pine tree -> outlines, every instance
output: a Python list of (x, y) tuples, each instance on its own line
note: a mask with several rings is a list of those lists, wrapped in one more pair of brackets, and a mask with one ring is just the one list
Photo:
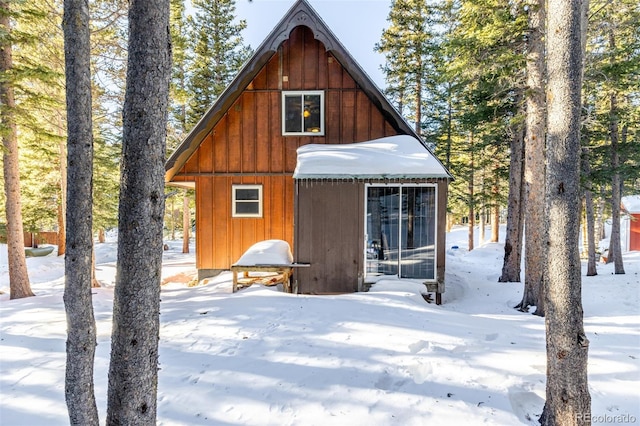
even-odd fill
[(30, 286), (25, 257), (22, 214), (21, 209), (18, 148), (18, 136), (16, 122), (16, 108), (14, 87), (16, 83), (14, 71), (12, 49), (14, 41), (10, 20), (15, 12), (8, 2), (0, 2), (0, 29), (2, 33), (0, 37), (0, 128), (2, 132), (3, 152), (3, 170), (5, 201), (5, 206), (8, 260), (10, 287), (10, 298), (12, 299), (34, 296)]
[(129, 30), (128, 59), (125, 100), (123, 114), (123, 151), (118, 222), (118, 251), (116, 284), (115, 288), (111, 359), (109, 369), (107, 424), (156, 424), (159, 326), (164, 204), (164, 168), (169, 89), (171, 75), (170, 5), (168, 0), (131, 0), (129, 11)]
[(235, 76), (240, 67), (251, 54), (251, 49), (243, 44), (241, 33), (246, 26), (246, 21), (242, 20), (235, 22), (235, 0), (194, 0), (193, 4), (196, 14), (190, 20), (193, 60), (188, 69), (190, 75), (188, 87), (191, 96), (187, 113), (187, 127), (192, 128)]
[(383, 31), (380, 43), (375, 46), (375, 50), (385, 54), (386, 62), (383, 69), (387, 83), (387, 94), (400, 112), (410, 121), (414, 123), (416, 132), (421, 136), (424, 132), (423, 127), (429, 127), (425, 115), (425, 107), (428, 103), (427, 95), (434, 92), (436, 78), (435, 73), (437, 42), (437, 36), (434, 30), (437, 20), (436, 9), (431, 8), (426, 0), (393, 0), (388, 19), (390, 27)]
[(591, 424), (591, 405), (587, 379), (587, 359), (589, 343), (584, 331), (581, 295), (581, 265), (578, 248), (580, 213), (580, 121), (582, 72), (580, 0), (549, 0), (547, 41), (548, 99), (547, 131), (546, 211), (548, 216), (549, 227), (545, 242), (548, 248), (547, 259), (547, 280), (544, 287), (547, 355), (547, 378), (545, 406), (540, 421), (543, 426)]
[(65, 258), (65, 284), (64, 299), (68, 328), (65, 394), (71, 425), (98, 425), (99, 421), (94, 391), (93, 377), (96, 340), (96, 327), (91, 296), (93, 243), (92, 232), (92, 200), (93, 148), (91, 94), (89, 6), (84, 0), (65, 0), (63, 21), (65, 54), (68, 143), (68, 172), (67, 199), (68, 205), (66, 218), (69, 249)]

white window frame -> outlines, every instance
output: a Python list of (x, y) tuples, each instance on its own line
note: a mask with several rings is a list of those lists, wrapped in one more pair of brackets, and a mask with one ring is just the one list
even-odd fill
[[(254, 184), (232, 184), (232, 217), (245, 218), (259, 218), (263, 217), (263, 186)], [(258, 200), (238, 200), (236, 197), (238, 189), (258, 189)], [(237, 207), (238, 203), (258, 203), (258, 213), (237, 213)]]
[[(324, 136), (325, 132), (325, 112), (324, 91), (318, 90), (310, 90), (308, 91), (283, 91), (281, 100), (282, 104), (282, 134), (285, 136)], [(320, 95), (320, 128), (318, 132), (308, 132), (304, 131), (298, 132), (286, 132), (286, 104), (285, 100), (287, 96), (293, 96), (297, 95), (303, 98), (301, 104), (303, 104), (305, 95)], [(301, 115), (300, 119), (304, 120), (301, 110)]]

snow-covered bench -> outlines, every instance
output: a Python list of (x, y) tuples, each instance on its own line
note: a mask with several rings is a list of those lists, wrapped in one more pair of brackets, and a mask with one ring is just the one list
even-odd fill
[[(283, 290), (288, 293), (292, 293), (291, 282), (290, 282), (294, 267), (309, 266), (305, 264), (297, 264), (293, 263), (293, 258), (289, 244), (285, 241), (272, 239), (259, 242), (251, 246), (230, 269), (233, 273), (233, 292), (237, 291), (239, 287), (247, 287), (256, 282), (261, 282), (266, 285), (275, 285), (279, 283), (283, 283)], [(265, 277), (264, 275), (251, 277), (249, 272), (269, 272), (276, 273)], [(243, 278), (238, 278), (238, 272), (243, 272)]]

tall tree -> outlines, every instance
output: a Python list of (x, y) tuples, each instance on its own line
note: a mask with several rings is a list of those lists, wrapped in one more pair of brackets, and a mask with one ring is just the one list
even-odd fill
[(193, 52), (194, 58), (189, 70), (191, 76), (188, 85), (191, 95), (187, 117), (188, 127), (194, 126), (206, 111), (235, 76), (239, 68), (251, 54), (251, 49), (243, 44), (241, 33), (246, 27), (246, 20), (235, 21), (235, 0), (194, 0), (195, 17), (189, 21), (192, 29)]
[(66, 79), (68, 157), (67, 170), (67, 204), (66, 215), (68, 248), (65, 258), (65, 283), (64, 300), (68, 327), (65, 393), (71, 425), (98, 425), (99, 421), (94, 391), (93, 372), (96, 342), (96, 327), (91, 296), (93, 243), (92, 232), (92, 184), (93, 162), (92, 107), (90, 59), (91, 53), (89, 22), (89, 4), (84, 0), (65, 0), (63, 21)]
[(590, 424), (591, 405), (587, 379), (587, 362), (589, 342), (584, 332), (581, 293), (581, 265), (578, 246), (579, 242), (580, 204), (580, 119), (582, 74), (580, 0), (548, 0), (547, 60), (548, 80), (547, 118), (546, 207), (549, 224), (546, 241), (547, 247), (547, 280), (544, 288), (547, 359), (547, 378), (545, 406), (540, 421), (543, 426)]
[(520, 282), (521, 263), (522, 255), (522, 240), (524, 221), (524, 161), (525, 157), (524, 152), (524, 126), (520, 123), (514, 121), (509, 128), (511, 135), (510, 151), (509, 182), (509, 192), (507, 208), (507, 220), (502, 273), (498, 280), (500, 282)]
[(117, 275), (115, 288), (111, 359), (109, 369), (107, 424), (156, 424), (159, 326), (159, 304), (162, 251), (164, 207), (164, 168), (169, 85), (171, 76), (170, 7), (169, 0), (131, 0), (129, 12), (128, 62), (123, 120), (123, 152), (119, 206)]
[(525, 179), (525, 277), (523, 298), (516, 308), (525, 311), (532, 305), (536, 306), (535, 315), (544, 316), (543, 279), (545, 249), (544, 244), (544, 232), (547, 222), (544, 209), (545, 203), (545, 186), (544, 182), (545, 170), (545, 126), (546, 116), (545, 93), (545, 74), (544, 40), (546, 15), (545, 10), (545, 0), (529, 0), (527, 13), (529, 25), (526, 46), (526, 67), (527, 81), (526, 100)]
[(10, 18), (12, 13), (8, 2), (0, 0), (0, 28), (3, 33), (0, 37), (0, 124), (2, 133), (3, 149), (3, 169), (5, 200), (5, 211), (7, 223), (7, 239), (8, 263), (10, 286), (10, 298), (12, 299), (34, 296), (30, 284), (27, 269), (24, 248), (23, 222), (21, 209), (19, 161), (18, 154), (18, 137), (15, 116), (15, 105), (13, 72), (11, 27)]
[(427, 104), (425, 97), (426, 93), (433, 93), (435, 86), (435, 58), (437, 47), (437, 35), (434, 28), (437, 17), (436, 11), (424, 0), (393, 0), (391, 6), (388, 19), (390, 27), (383, 31), (380, 43), (376, 44), (375, 50), (384, 54), (386, 58), (386, 63), (383, 69), (388, 86), (387, 93), (405, 116), (414, 124), (416, 132), (421, 136), (424, 132), (423, 128), (429, 126), (428, 118), (424, 111)]

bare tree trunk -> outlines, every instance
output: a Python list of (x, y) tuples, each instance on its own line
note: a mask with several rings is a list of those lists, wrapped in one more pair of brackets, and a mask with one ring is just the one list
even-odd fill
[(524, 229), (525, 233), (525, 274), (523, 298), (516, 308), (527, 312), (530, 306), (536, 306), (535, 315), (544, 316), (543, 276), (546, 248), (543, 243), (547, 222), (544, 209), (545, 205), (545, 125), (546, 115), (545, 92), (545, 59), (544, 55), (545, 11), (545, 0), (531, 0), (528, 11), (529, 27), (527, 46), (527, 93), (526, 100), (525, 177), (525, 213), (526, 221)]
[(96, 275), (96, 263), (95, 246), (92, 251), (92, 262), (91, 283), (91, 287), (94, 288), (100, 288), (101, 284)]
[(587, 362), (589, 342), (584, 332), (581, 293), (581, 264), (579, 256), (580, 189), (580, 163), (581, 47), (580, 0), (549, 0), (548, 6), (553, 12), (548, 15), (547, 47), (548, 57), (548, 111), (547, 120), (548, 140), (547, 144), (546, 207), (549, 224), (546, 240), (548, 250), (546, 284), (544, 288), (547, 361), (546, 401), (540, 421), (542, 426), (563, 425), (590, 425), (591, 404), (587, 380)]
[(479, 235), (479, 242), (481, 246), (484, 242), (486, 237), (485, 233), (486, 229), (486, 220), (485, 215), (486, 217), (486, 212), (484, 204), (483, 204), (480, 209), (480, 214)]
[[(619, 112), (617, 102), (617, 94), (613, 88), (610, 97), (610, 119), (611, 157), (611, 167), (613, 171), (612, 180), (612, 195), (611, 199), (612, 219), (612, 225), (608, 257), (607, 263), (614, 262), (614, 270), (615, 274), (625, 274), (623, 263), (620, 237), (620, 216), (621, 194), (621, 179), (619, 169), (620, 162), (618, 149), (619, 131)], [(611, 50), (615, 50), (616, 44), (613, 30), (610, 30), (609, 43)]]
[(105, 241), (105, 232), (103, 228), (99, 228), (101, 229), (98, 229), (98, 242), (100, 243), (104, 243)]
[[(523, 203), (524, 199), (524, 130), (521, 125), (512, 129), (510, 148), (511, 154), (509, 172), (509, 194), (507, 210), (507, 218), (503, 266), (499, 282), (520, 282), (523, 226), (524, 219), (523, 215), (524, 209)], [(522, 96), (518, 96), (519, 101)]]
[(589, 149), (583, 146), (582, 151), (582, 169), (585, 177), (586, 187), (584, 191), (585, 207), (585, 230), (587, 245), (587, 276), (593, 276), (597, 275), (596, 258), (595, 233), (595, 229), (594, 210), (590, 179), (591, 171), (589, 160)]
[(67, 200), (66, 194), (67, 188), (67, 153), (65, 145), (62, 140), (59, 145), (60, 161), (60, 200), (58, 200), (58, 256), (64, 255), (66, 252), (66, 228), (65, 223)]
[[(17, 131), (14, 112), (15, 106), (14, 91), (10, 81), (3, 79), (0, 83), (0, 103), (3, 107), (0, 113), (0, 120), (4, 128), (2, 133), (3, 151), (3, 169), (7, 234), (7, 243), (10, 295), (10, 299), (15, 299), (34, 296), (30, 285), (26, 263), (25, 253), (23, 220), (21, 210), (19, 162)], [(4, 36), (0, 45), (0, 74), (5, 75), (13, 69), (12, 55), (12, 49), (10, 37)], [(5, 34), (11, 34), (9, 6), (8, 2), (2, 1), (0, 5), (0, 27)]]
[(176, 229), (175, 222), (175, 214), (174, 216), (175, 210), (175, 197), (171, 195), (170, 200), (171, 198), (170, 207), (170, 230), (171, 240), (174, 241), (175, 239), (175, 227)]
[(186, 189), (183, 197), (183, 248), (182, 253), (189, 253), (190, 226), (190, 220), (189, 198)]
[(499, 188), (496, 182), (493, 188), (494, 194), (496, 199), (495, 204), (492, 209), (492, 219), (491, 238), (490, 242), (497, 243), (499, 240), (500, 215), (500, 206), (497, 201), (499, 192)]
[(65, 0), (63, 21), (65, 56), (67, 114), (67, 144), (68, 160), (67, 204), (66, 215), (68, 248), (65, 257), (65, 288), (63, 297), (66, 311), (67, 327), (65, 395), (71, 425), (98, 425), (99, 421), (95, 398), (93, 377), (96, 340), (96, 327), (93, 310), (91, 291), (93, 240), (92, 235), (92, 184), (93, 166), (92, 103), (90, 67), (90, 35), (88, 2), (81, 0)]
[(129, 4), (129, 38), (126, 88), (123, 115), (123, 154), (119, 205), (117, 271), (115, 290), (111, 357), (108, 378), (108, 396), (107, 425), (156, 424), (157, 403), (160, 283), (163, 251), (164, 189), (164, 167), (169, 85), (171, 73), (171, 56), (169, 19), (170, 11), (170, 0), (131, 0)]
[(471, 157), (470, 164), (470, 168), (468, 180), (468, 213), (469, 217), (468, 224), (468, 250), (471, 251), (474, 249), (474, 227), (475, 221), (474, 198), (474, 151), (474, 145), (473, 134), (470, 133), (469, 138), (470, 155)]
[(602, 183), (600, 186), (598, 201), (597, 206), (598, 207), (596, 217), (596, 230), (595, 228), (596, 243), (605, 238), (605, 228), (604, 224), (605, 208), (606, 201), (605, 200), (605, 187)]

